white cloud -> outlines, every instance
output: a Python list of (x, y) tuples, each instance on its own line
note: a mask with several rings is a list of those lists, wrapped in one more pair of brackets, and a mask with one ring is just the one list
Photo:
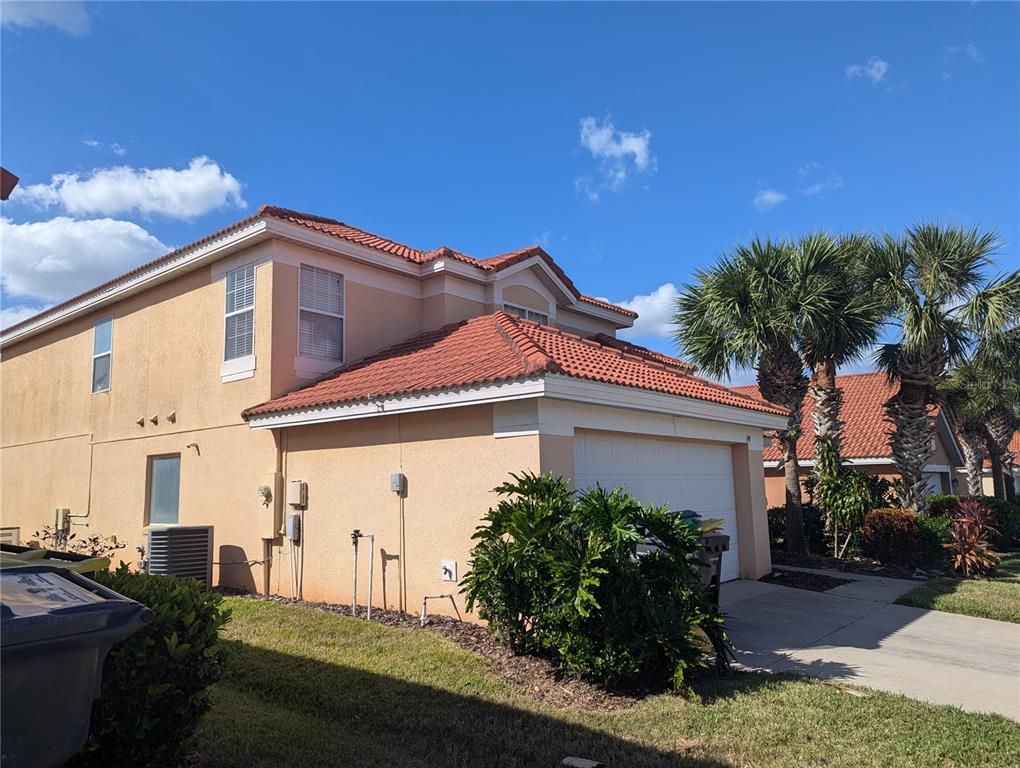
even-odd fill
[(673, 331), (672, 322), (675, 301), (678, 293), (674, 283), (665, 283), (648, 294), (638, 295), (628, 300), (613, 302), (638, 313), (638, 317), (632, 328), (621, 331), (620, 336), (624, 338), (672, 338)]
[(978, 66), (983, 65), (985, 60), (982, 49), (975, 42), (970, 42), (965, 45), (954, 45), (945, 47), (943, 59), (943, 79), (952, 79), (958, 68), (957, 62), (964, 59)]
[(870, 79), (873, 84), (878, 84), (884, 81), (890, 68), (888, 62), (877, 56), (873, 56), (864, 64), (851, 64), (846, 67), (845, 72), (847, 79), (865, 78)]
[(51, 304), (34, 305), (22, 304), (11, 306), (4, 305), (0, 310), (0, 329), (6, 329), (48, 308)]
[(55, 302), (85, 291), (168, 251), (167, 247), (144, 229), (131, 222), (108, 219), (76, 220), (65, 217), (58, 217), (47, 221), (15, 223), (6, 218), (0, 218), (0, 243), (2, 247), (2, 287), (6, 296)]
[(127, 148), (120, 144), (115, 142), (110, 145), (111, 151), (116, 155), (122, 157), (127, 154)]
[(241, 196), (241, 183), (208, 157), (200, 156), (192, 159), (186, 168), (135, 169), (129, 166), (99, 168), (84, 176), (77, 173), (55, 174), (48, 184), (35, 184), (16, 189), (17, 198), (41, 210), (57, 206), (71, 214), (80, 216), (93, 215), (110, 216), (136, 213), (144, 216), (161, 215), (174, 218), (189, 219), (228, 205), (243, 207), (245, 203)]
[(593, 202), (598, 200), (603, 191), (620, 191), (633, 173), (652, 173), (656, 168), (656, 160), (650, 149), (651, 132), (646, 128), (639, 133), (617, 130), (610, 116), (600, 120), (592, 116), (581, 118), (579, 127), (580, 143), (599, 163), (598, 176), (586, 175), (575, 179), (575, 187), (586, 195)]
[[(123, 145), (116, 142), (108, 144), (108, 147), (111, 152), (119, 157), (124, 157), (127, 153), (127, 148)], [(83, 144), (90, 148), (97, 149), (101, 149), (107, 146), (102, 142), (90, 137), (83, 139)]]
[(86, 36), (90, 30), (90, 20), (83, 2), (32, 1), (28, 0), (4, 0), (0, 9), (0, 18), (4, 27), (13, 28), (33, 28), (51, 26), (77, 37)]
[(788, 195), (778, 190), (770, 188), (761, 188), (752, 200), (751, 203), (754, 208), (759, 211), (766, 211), (773, 208), (786, 200)]
[(811, 196), (818, 196), (843, 187), (843, 178), (837, 174), (827, 171), (819, 162), (810, 162), (801, 167), (798, 171), (798, 180), (802, 186), (799, 190), (800, 194)]

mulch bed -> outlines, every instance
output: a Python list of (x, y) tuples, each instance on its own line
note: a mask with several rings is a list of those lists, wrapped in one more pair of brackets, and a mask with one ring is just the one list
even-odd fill
[[(371, 621), (390, 626), (434, 633), (450, 640), (459, 646), (485, 659), (493, 671), (517, 689), (546, 704), (560, 708), (609, 711), (624, 709), (633, 706), (640, 698), (608, 691), (598, 686), (568, 677), (558, 670), (552, 662), (530, 655), (516, 655), (497, 640), (482, 626), (439, 615), (428, 615), (422, 628), (418, 616), (373, 607)], [(228, 589), (220, 589), (225, 594), (291, 605), (301, 605), (321, 611), (351, 617), (351, 605), (302, 601), (278, 596), (256, 595)], [(358, 614), (360, 619), (365, 620), (365, 607), (360, 605)]]
[(788, 587), (819, 592), (824, 592), (839, 586), (851, 583), (852, 580), (823, 575), (819, 574), (780, 570), (761, 578), (760, 581)]
[(772, 561), (775, 565), (785, 565), (838, 571), (857, 574), (916, 580), (922, 580), (947, 575), (941, 570), (923, 570), (891, 565), (884, 565), (868, 558), (855, 558), (839, 559), (827, 556), (794, 554), (781, 550), (772, 549), (771, 553)]

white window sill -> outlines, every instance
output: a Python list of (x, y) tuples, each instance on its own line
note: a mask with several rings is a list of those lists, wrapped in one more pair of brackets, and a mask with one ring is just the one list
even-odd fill
[(301, 378), (308, 379), (315, 378), (343, 366), (343, 361), (330, 358), (323, 358), (304, 356), (298, 356), (294, 358), (294, 365), (295, 373)]
[(225, 383), (254, 377), (256, 366), (256, 355), (250, 355), (245, 357), (237, 358), (228, 361), (224, 361), (221, 365), (221, 382)]

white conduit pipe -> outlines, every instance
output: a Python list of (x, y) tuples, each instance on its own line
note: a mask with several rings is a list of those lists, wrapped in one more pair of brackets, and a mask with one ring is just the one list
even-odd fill
[(363, 534), (356, 528), (351, 535), (353, 550), (352, 600), (352, 617), (357, 617), (357, 594), (358, 560), (359, 549), (357, 540), (364, 538), (369, 539), (370, 550), (369, 571), (369, 579), (367, 600), (366, 619), (371, 621), (374, 574), (374, 534)]
[(453, 594), (447, 594), (428, 596), (423, 597), (420, 616), (420, 627), (424, 627), (426, 615), (427, 601), (429, 600), (442, 599), (446, 598), (450, 599), (459, 621), (462, 619), (455, 601)]

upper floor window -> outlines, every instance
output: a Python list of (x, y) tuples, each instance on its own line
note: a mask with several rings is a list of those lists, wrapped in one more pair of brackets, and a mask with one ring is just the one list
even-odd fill
[(503, 308), (505, 312), (545, 325), (549, 324), (549, 318), (548, 314), (540, 312), (524, 307), (504, 303)]
[(107, 318), (96, 323), (94, 327), (94, 337), (92, 367), (92, 393), (96, 393), (109, 391), (111, 386), (112, 338), (112, 318)]
[(231, 271), (226, 274), (225, 335), (224, 360), (227, 361), (253, 355), (255, 269), (254, 265), (248, 265)]
[(309, 265), (300, 265), (299, 314), (299, 355), (339, 360), (343, 360), (344, 319), (343, 275)]

